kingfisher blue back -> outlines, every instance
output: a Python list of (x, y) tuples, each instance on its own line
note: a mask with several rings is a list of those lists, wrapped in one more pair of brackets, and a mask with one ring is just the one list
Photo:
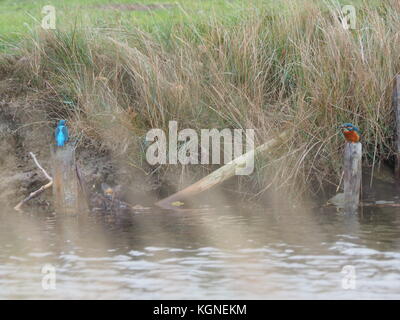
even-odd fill
[(69, 138), (68, 133), (68, 129), (66, 125), (65, 124), (65, 120), (60, 120), (57, 127), (55, 131), (55, 135), (56, 143), (58, 147), (63, 147), (68, 140)]

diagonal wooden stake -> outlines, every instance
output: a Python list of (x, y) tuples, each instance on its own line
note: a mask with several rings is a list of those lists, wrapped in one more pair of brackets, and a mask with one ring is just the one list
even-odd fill
[(176, 210), (177, 208), (173, 203), (178, 203), (182, 200), (211, 188), (221, 183), (231, 177), (235, 175), (236, 170), (245, 166), (249, 158), (253, 157), (257, 154), (270, 150), (276, 146), (289, 136), (289, 131), (284, 131), (275, 138), (270, 140), (265, 143), (233, 160), (228, 163), (197, 182), (178, 192), (157, 202), (155, 205), (164, 209), (171, 209)]

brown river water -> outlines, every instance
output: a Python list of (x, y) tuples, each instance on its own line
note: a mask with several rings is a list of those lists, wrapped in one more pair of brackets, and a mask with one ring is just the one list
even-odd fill
[[(19, 213), (3, 207), (0, 212), (0, 299), (256, 299), (400, 299), (400, 208), (383, 208), (367, 207), (357, 215), (348, 216), (338, 213), (335, 208), (323, 208), (312, 206), (265, 206), (249, 207), (237, 205), (232, 207), (209, 208), (180, 212), (159, 211), (151, 209), (111, 219), (98, 214), (76, 218), (69, 218), (40, 213)], [(392, 187), (374, 189), (368, 196), (377, 199), (390, 200), (397, 199)], [(46, 271), (45, 266), (53, 267), (54, 283), (50, 288), (43, 284)]]

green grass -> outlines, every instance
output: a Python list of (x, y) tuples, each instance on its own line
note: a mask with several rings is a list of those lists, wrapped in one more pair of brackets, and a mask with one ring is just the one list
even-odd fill
[[(157, 31), (177, 23), (198, 23), (206, 21), (213, 15), (222, 20), (237, 19), (250, 8), (259, 7), (267, 7), (271, 10), (284, 9), (286, 0), (280, 1), (260, 0), (154, 0), (77, 0), (0, 0), (0, 37), (14, 39), (39, 26), (44, 15), (40, 12), (44, 5), (52, 5), (56, 8), (58, 28), (65, 29), (75, 24), (85, 27), (104, 27), (113, 28), (130, 25), (143, 27), (147, 31)], [(173, 4), (174, 8), (139, 11), (100, 9), (99, 5), (116, 4)], [(344, 4), (353, 4), (360, 7), (363, 0), (340, 0)], [(367, 3), (377, 3), (377, 0), (371, 0)], [(319, 0), (322, 4), (323, 0)]]
[[(211, 15), (215, 15), (223, 19), (240, 16), (241, 11), (245, 11), (249, 3), (254, 2), (262, 3), (266, 1), (254, 1), (234, 0), (230, 1), (220, 0), (181, 0), (175, 1), (161, 0), (120, 0), (116, 1), (100, 0), (65, 0), (0, 0), (0, 36), (4, 38), (15, 38), (39, 26), (43, 15), (40, 11), (44, 5), (52, 5), (56, 8), (57, 18), (57, 28), (65, 29), (76, 23), (84, 28), (97, 27), (117, 28), (123, 26), (141, 26), (147, 31), (157, 31), (161, 28), (167, 28), (174, 24), (187, 22), (194, 23), (208, 20)], [(112, 3), (119, 4), (171, 4), (175, 7), (164, 9), (156, 9), (145, 11), (100, 9), (99, 6)]]

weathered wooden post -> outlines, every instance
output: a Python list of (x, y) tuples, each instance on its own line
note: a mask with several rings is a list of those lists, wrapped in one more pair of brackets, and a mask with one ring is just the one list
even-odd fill
[(394, 81), (393, 100), (393, 105), (395, 116), (395, 178), (398, 183), (400, 183), (400, 75), (396, 75)]
[(87, 209), (87, 203), (86, 190), (75, 161), (75, 148), (71, 145), (66, 145), (65, 147), (53, 149), (52, 152), (53, 176), (53, 189), (55, 209), (57, 213), (73, 215), (79, 214), (83, 210)]
[(362, 173), (362, 147), (361, 143), (357, 142), (357, 143), (346, 142), (345, 146), (344, 159), (344, 194), (345, 198), (344, 209), (346, 213), (353, 213), (357, 212), (360, 200), (361, 181)]

